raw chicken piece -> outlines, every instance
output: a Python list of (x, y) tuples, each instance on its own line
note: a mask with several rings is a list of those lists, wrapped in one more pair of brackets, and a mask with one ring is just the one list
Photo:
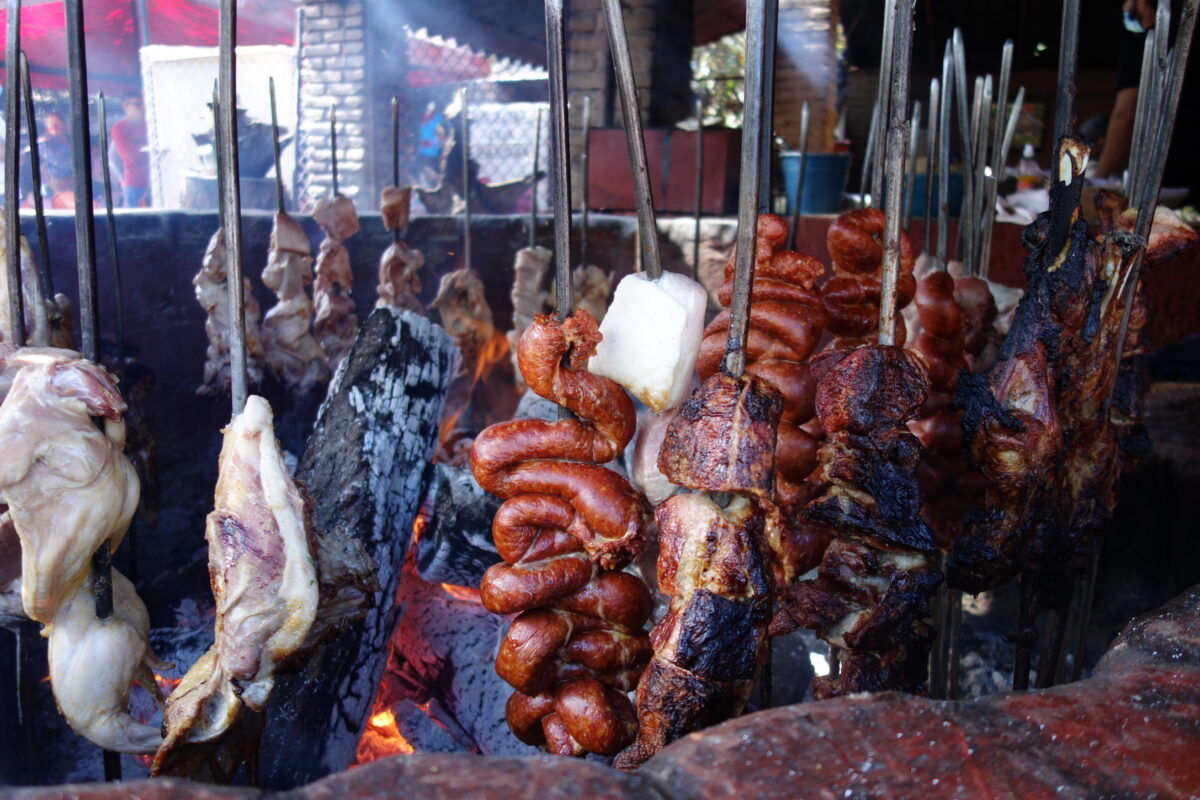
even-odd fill
[(314, 333), (325, 353), (330, 372), (335, 371), (351, 347), (357, 335), (358, 324), (354, 302), (350, 295), (353, 279), (348, 253), (342, 242), (357, 232), (360, 227), (352, 201), (341, 194), (319, 200), (312, 216), (327, 236), (320, 245), (315, 268), (314, 299), (316, 310)]
[(214, 509), (207, 518), (206, 535), (210, 550), (210, 579), (217, 604), (215, 642), (221, 667), (238, 687), (242, 702), (257, 710), (263, 707), (272, 688), (275, 666), (302, 644), (315, 617), (318, 593), (311, 532), (306, 529), (305, 500), (287, 470), (274, 432), (271, 408), (263, 398), (251, 395), (243, 412), (225, 430)]
[(130, 581), (114, 569), (112, 573), (114, 612), (107, 620), (97, 619), (91, 577), (77, 586), (58, 607), (48, 628), (50, 678), (57, 705), (74, 731), (104, 749), (124, 753), (153, 753), (162, 739), (159, 730), (136, 721), (127, 710), (130, 691), (135, 679), (153, 693), (159, 693), (151, 669), (164, 667), (153, 656), (148, 646), (149, 616)]
[[(230, 390), (231, 380), (230, 350), (231, 320), (229, 302), (226, 243), (223, 229), (218, 229), (211, 239), (204, 255), (201, 268), (193, 279), (196, 299), (207, 315), (205, 330), (209, 341), (204, 368), (204, 383), (197, 390), (197, 394), (212, 395)], [(244, 277), (244, 309), (247, 370), (251, 384), (261, 383), (264, 352), (260, 332), (261, 309), (252, 294), (250, 281)]]
[(307, 236), (299, 224), (288, 214), (277, 214), (272, 232), (268, 263), (262, 274), (263, 283), (277, 295), (279, 301), (267, 313), (263, 321), (263, 343), (267, 364), (291, 387), (303, 393), (329, 378), (324, 352), (310, 331), (313, 318), (313, 305), (304, 287), (312, 281), (312, 260)]
[[(63, 599), (84, 580), (93, 554), (103, 545), (116, 549), (138, 504), (139, 486), (135, 471), (123, 452), (126, 430), (121, 416), (126, 407), (109, 372), (71, 351), (31, 348), (19, 351), (9, 362), (22, 367), (13, 381), (12, 387), (0, 410), (0, 481), (0, 491), (9, 508), (22, 542), (23, 605), (30, 618), (48, 624)], [(103, 417), (104, 430), (98, 429), (92, 417)]]
[(443, 327), (458, 347), (462, 355), (462, 368), (469, 373), (479, 363), (479, 355), (496, 335), (492, 311), (486, 300), (484, 285), (478, 273), (473, 270), (462, 268), (442, 276), (437, 294), (430, 307), (438, 310)]
[(677, 273), (665, 272), (657, 282), (640, 273), (627, 276), (618, 285), (612, 304), (600, 329), (603, 338), (588, 366), (590, 372), (613, 379), (657, 413), (678, 406), (684, 399), (689, 387), (703, 332), (707, 293), (698, 283)]
[(409, 223), (412, 187), (385, 186), (381, 193), (381, 216), (385, 228), (389, 230), (403, 230)]
[(419, 250), (408, 247), (404, 242), (395, 242), (386, 249), (381, 257), (377, 290), (378, 298), (376, 307), (387, 307), (424, 314), (425, 309), (417, 297), (422, 289), (418, 272), (424, 264), (424, 254)]
[(194, 777), (202, 767), (212, 769), (211, 759), (225, 741), (239, 730), (242, 705), (261, 711), (269, 698), (277, 666), (304, 644), (317, 612), (318, 584), (314, 553), (315, 543), (303, 493), (288, 473), (274, 432), (271, 408), (263, 398), (251, 395), (243, 412), (225, 429), (214, 508), (207, 518), (210, 581), (216, 602), (215, 644), (192, 666), (169, 699), (164, 714), (165, 737), (153, 763), (152, 774), (185, 774)]

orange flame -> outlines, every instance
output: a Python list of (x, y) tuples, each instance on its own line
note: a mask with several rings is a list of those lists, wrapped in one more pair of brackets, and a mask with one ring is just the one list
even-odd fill
[(385, 709), (374, 714), (370, 717), (357, 746), (354, 764), (356, 766), (369, 763), (380, 758), (398, 754), (413, 754), (414, 747), (399, 733), (394, 714), (391, 709)]
[(481, 604), (480, 593), (478, 589), (470, 587), (445, 583), (441, 583), (440, 587), (445, 593), (458, 600)]
[(479, 349), (470, 373), (471, 377), (469, 387), (459, 395), (463, 399), (457, 408), (444, 414), (439, 430), (439, 442), (444, 452), (449, 452), (459, 420), (470, 406), (477, 386), (482, 382), (486, 382), (495, 366), (508, 358), (510, 348), (507, 336), (495, 329), (491, 338)]

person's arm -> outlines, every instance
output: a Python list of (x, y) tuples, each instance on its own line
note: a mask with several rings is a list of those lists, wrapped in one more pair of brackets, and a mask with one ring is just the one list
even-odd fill
[(1117, 93), (1112, 111), (1109, 117), (1109, 123), (1104, 148), (1098, 163), (1098, 177), (1106, 178), (1125, 169), (1128, 163), (1137, 103), (1138, 87), (1121, 89)]

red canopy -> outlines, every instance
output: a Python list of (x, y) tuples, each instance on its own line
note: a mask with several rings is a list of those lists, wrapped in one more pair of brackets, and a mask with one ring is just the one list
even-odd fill
[[(88, 0), (83, 9), (89, 88), (119, 91), (139, 83), (137, 5), (133, 0)], [(34, 87), (67, 89), (64, 10), (62, 0), (25, 0), (21, 12), (21, 48), (29, 58)], [(148, 44), (217, 46), (218, 0), (145, 0)], [(288, 0), (238, 0), (238, 44), (243, 45), (278, 44), (292, 45), (294, 38), (296, 4)], [(6, 30), (7, 12), (0, 9), (0, 30)]]

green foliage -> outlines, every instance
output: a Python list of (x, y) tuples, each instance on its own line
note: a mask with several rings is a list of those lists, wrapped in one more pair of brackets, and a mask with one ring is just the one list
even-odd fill
[(744, 103), (744, 78), (746, 51), (745, 32), (741, 32), (728, 35), (708, 44), (693, 49), (692, 67), (693, 75), (693, 89), (702, 99), (702, 117), (705, 126), (720, 126), (728, 128), (741, 128)]

